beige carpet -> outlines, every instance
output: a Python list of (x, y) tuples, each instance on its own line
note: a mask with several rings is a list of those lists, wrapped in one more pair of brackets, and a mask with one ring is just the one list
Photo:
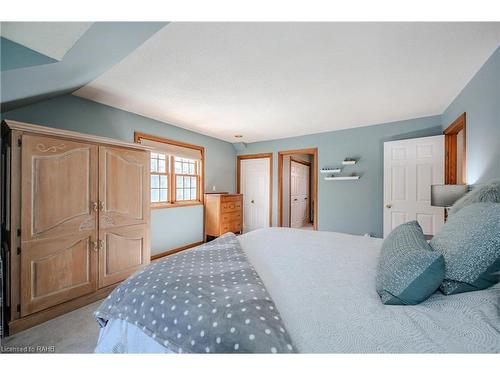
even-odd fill
[(16, 334), (5, 339), (2, 346), (13, 348), (30, 347), (39, 352), (44, 352), (36, 347), (54, 347), (53, 353), (92, 353), (95, 347), (98, 336), (98, 326), (92, 315), (102, 301), (99, 301), (92, 304), (58, 317), (34, 327)]

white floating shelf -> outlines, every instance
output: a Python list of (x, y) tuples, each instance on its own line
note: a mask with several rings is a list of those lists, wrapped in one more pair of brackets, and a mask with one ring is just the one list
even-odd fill
[(339, 181), (344, 180), (357, 180), (361, 177), (359, 176), (333, 176), (331, 177), (325, 177), (325, 180), (335, 180)]
[(346, 165), (354, 165), (356, 164), (356, 160), (345, 160), (341, 162), (343, 163), (341, 164)]
[(340, 173), (342, 169), (340, 168), (324, 168), (326, 169), (322, 169), (321, 168), (320, 173)]

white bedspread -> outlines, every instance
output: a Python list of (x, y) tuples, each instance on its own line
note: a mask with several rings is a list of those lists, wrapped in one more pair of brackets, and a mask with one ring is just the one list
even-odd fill
[[(301, 353), (371, 353), (474, 352), (500, 352), (500, 284), (487, 290), (448, 296), (437, 293), (419, 306), (387, 306), (382, 304), (375, 290), (375, 271), (382, 240), (331, 232), (308, 231), (284, 228), (270, 228), (247, 233), (237, 238), (265, 284), (281, 315), (294, 343)], [(110, 322), (101, 332), (96, 352), (165, 352), (165, 348), (128, 323), (119, 320)]]
[(500, 284), (487, 290), (448, 296), (437, 293), (418, 306), (383, 306), (375, 289), (375, 272), (382, 240), (331, 232), (318, 232), (279, 228), (272, 228), (251, 232), (238, 238), (265, 284), (277, 307), (297, 348), (302, 352), (336, 353), (341, 352), (387, 352), (392, 353), (411, 352), (500, 352)]

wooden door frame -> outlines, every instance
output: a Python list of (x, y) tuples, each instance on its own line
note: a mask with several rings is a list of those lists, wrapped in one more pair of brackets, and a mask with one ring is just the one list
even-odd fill
[(286, 155), (310, 155), (313, 157), (312, 166), (312, 181), (313, 185), (310, 189), (310, 194), (313, 200), (313, 226), (314, 230), (317, 230), (318, 224), (318, 148), (307, 148), (303, 149), (279, 151), (278, 154), (278, 226), (283, 227), (283, 191), (282, 193), (283, 185), (283, 157)]
[[(464, 112), (445, 129), (443, 133), (445, 137), (445, 184), (457, 184), (466, 183), (467, 178), (466, 173), (466, 113)], [(461, 131), (463, 131), (463, 147), (462, 152), (463, 154), (461, 167), (457, 165), (457, 134)], [(463, 181), (457, 181), (457, 172), (458, 168), (462, 169)]]
[(312, 168), (311, 162), (302, 160), (292, 156), (290, 157), (289, 174), (289, 193), (290, 197), (289, 202), (289, 217), (288, 224), (290, 228), (291, 226), (291, 162), (295, 162), (306, 166), (309, 167), (309, 177), (308, 181), (309, 189), (309, 197), (308, 195), (309, 203), (309, 209), (308, 218), (310, 223), (311, 221), (311, 203), (310, 205), (311, 199), (311, 193), (312, 189), (311, 182), (312, 178), (311, 171), (311, 166)]
[(241, 166), (241, 160), (269, 158), (269, 226), (272, 227), (272, 205), (273, 183), (273, 153), (260, 153), (256, 154), (251, 154), (237, 155), (237, 174), (236, 172), (237, 180), (237, 193), (240, 194)]

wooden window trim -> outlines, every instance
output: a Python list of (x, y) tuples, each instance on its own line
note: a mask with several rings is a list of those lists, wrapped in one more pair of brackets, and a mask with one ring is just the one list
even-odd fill
[(202, 205), (204, 204), (204, 187), (205, 165), (205, 148), (202, 146), (195, 145), (174, 140), (156, 136), (140, 132), (134, 132), (134, 142), (140, 144), (142, 139), (168, 144), (181, 147), (188, 148), (200, 151), (201, 156), (199, 168), (197, 196), (197, 200), (176, 201), (175, 198), (176, 189), (175, 166), (174, 157), (170, 157), (169, 175), (169, 203), (151, 203), (151, 209), (161, 209)]
[[(445, 137), (445, 184), (459, 184), (466, 183), (467, 179), (466, 170), (466, 113), (464, 112), (445, 129), (443, 133)], [(463, 132), (462, 166), (457, 166), (457, 134), (461, 131)], [(462, 168), (463, 181), (457, 181), (457, 172), (458, 168)]]

